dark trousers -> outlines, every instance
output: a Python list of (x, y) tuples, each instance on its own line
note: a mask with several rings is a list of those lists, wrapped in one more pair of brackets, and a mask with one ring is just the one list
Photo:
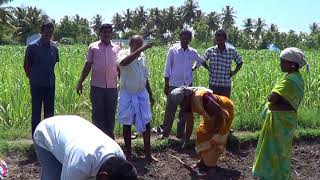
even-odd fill
[(31, 89), (32, 112), (32, 137), (37, 125), (40, 123), (41, 119), (41, 114), (42, 106), (43, 104), (44, 112), (44, 118), (52, 117), (54, 114), (54, 106), (55, 92), (55, 88), (54, 86), (50, 86), (46, 87), (47, 86), (41, 86), (31, 85), (30, 89)]
[(91, 90), (90, 95), (92, 106), (92, 120), (93, 124), (101, 130), (110, 137), (114, 139), (114, 134), (113, 132), (115, 124), (115, 116), (117, 104), (118, 93), (116, 88), (103, 88), (92, 86), (91, 85)]
[(212, 85), (209, 85), (209, 90), (210, 88), (213, 92), (215, 94), (228, 97), (229, 99), (231, 95), (231, 87), (220, 87)]
[[(168, 95), (166, 105), (164, 118), (163, 125), (163, 135), (167, 138), (170, 134), (172, 127), (177, 107), (175, 104), (170, 102), (170, 95)], [(179, 119), (177, 125), (177, 137), (182, 138), (183, 138), (185, 134), (186, 120), (184, 116), (185, 116), (186, 112), (185, 108), (186, 106), (184, 100), (183, 102), (179, 104), (180, 108), (179, 114), (178, 117)], [(177, 87), (171, 86), (169, 88), (169, 93), (174, 89)]]

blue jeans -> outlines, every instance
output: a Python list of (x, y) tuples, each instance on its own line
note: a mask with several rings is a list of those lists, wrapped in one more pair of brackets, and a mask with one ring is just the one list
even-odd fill
[(60, 180), (61, 177), (62, 165), (56, 158), (52, 153), (44, 149), (39, 146), (34, 142), (34, 146), (37, 156), (39, 162), (41, 166), (41, 170), (40, 177), (41, 180)]
[(52, 117), (54, 114), (54, 107), (55, 91), (55, 87), (53, 86), (50, 87), (42, 86), (31, 85), (30, 88), (31, 92), (32, 110), (32, 137), (37, 125), (39, 124), (41, 120), (41, 115), (42, 105), (43, 103), (44, 113), (44, 118)]
[(103, 88), (92, 86), (91, 85), (91, 90), (90, 95), (92, 106), (92, 120), (93, 124), (101, 130), (110, 137), (114, 139), (114, 134), (113, 132), (115, 124), (115, 117), (116, 109), (117, 105), (118, 93), (116, 88)]

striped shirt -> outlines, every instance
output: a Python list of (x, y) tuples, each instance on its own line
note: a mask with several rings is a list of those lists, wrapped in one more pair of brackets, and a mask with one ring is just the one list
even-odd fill
[(231, 68), (232, 60), (236, 62), (234, 63), (240, 64), (243, 62), (242, 59), (239, 54), (234, 47), (231, 46), (226, 44), (226, 49), (221, 53), (219, 52), (218, 47), (218, 46), (211, 47), (206, 50), (203, 56), (205, 60), (209, 60), (209, 85), (211, 85), (219, 87), (231, 87)]

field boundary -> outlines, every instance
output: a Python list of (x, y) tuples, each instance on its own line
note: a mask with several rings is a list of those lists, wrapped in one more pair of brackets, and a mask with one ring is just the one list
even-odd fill
[[(31, 139), (23, 138), (15, 138), (17, 139), (6, 140), (0, 139), (0, 156), (9, 156), (12, 154), (19, 154), (27, 156), (34, 154), (34, 150), (33, 145)], [(257, 141), (260, 133), (256, 132), (241, 131), (239, 132), (235, 132), (230, 135), (228, 139), (227, 148), (230, 151), (238, 151), (242, 149), (246, 149), (249, 147), (256, 146)], [(175, 137), (176, 136), (171, 136), (167, 139), (161, 140), (157, 139), (156, 136), (152, 136), (151, 140), (152, 146), (153, 151), (160, 151), (164, 150), (168, 148), (177, 148), (181, 147), (183, 142)], [(320, 142), (320, 129), (298, 129), (295, 135), (294, 142), (297, 143), (304, 141), (316, 141)], [(139, 138), (132, 140), (132, 146), (134, 151), (139, 153), (143, 151), (143, 141), (141, 137), (137, 137)], [(122, 138), (117, 138), (116, 140), (121, 146), (125, 145)], [(196, 139), (192, 139), (192, 142), (189, 148), (193, 148), (195, 140)]]

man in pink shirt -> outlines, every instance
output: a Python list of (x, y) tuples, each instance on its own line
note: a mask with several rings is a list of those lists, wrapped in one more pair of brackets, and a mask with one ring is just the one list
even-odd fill
[(116, 107), (118, 95), (117, 90), (117, 78), (118, 74), (117, 67), (117, 55), (120, 49), (119, 46), (111, 42), (112, 37), (113, 29), (111, 24), (102, 24), (99, 30), (100, 36), (100, 40), (92, 43), (89, 45), (87, 57), (86, 62), (83, 68), (76, 90), (79, 95), (82, 95), (83, 86), (82, 84), (88, 75), (91, 70), (91, 80), (90, 84), (91, 86), (90, 97), (92, 105), (92, 122), (101, 130), (112, 138), (114, 138), (113, 130), (114, 128)]

